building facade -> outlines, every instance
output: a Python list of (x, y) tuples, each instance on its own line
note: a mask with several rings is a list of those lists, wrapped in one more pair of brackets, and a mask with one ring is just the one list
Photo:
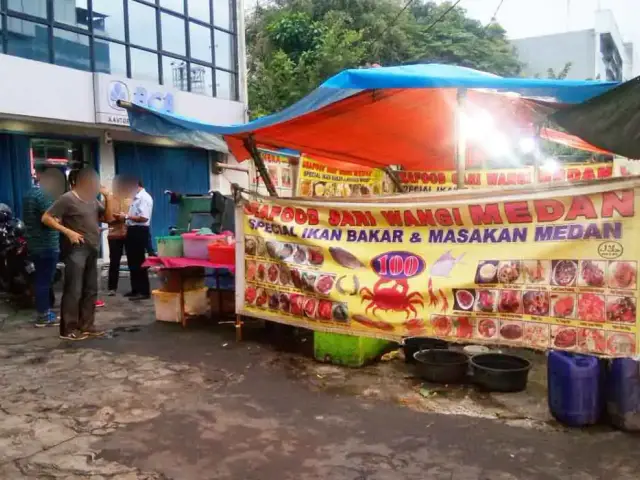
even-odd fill
[(633, 44), (624, 42), (612, 13), (608, 10), (596, 11), (594, 28), (583, 30), (512, 40), (520, 60), (524, 65), (523, 72), (525, 76), (539, 76), (546, 79), (550, 68), (557, 75), (567, 64), (571, 63), (567, 78), (583, 80), (588, 79), (613, 80), (618, 81), (627, 80), (637, 75), (640, 67), (637, 62)]
[(174, 218), (163, 193), (166, 189), (188, 193), (205, 193), (214, 188), (229, 189), (228, 182), (212, 174), (212, 160), (224, 160), (221, 153), (176, 144), (166, 139), (134, 134), (129, 130), (127, 114), (117, 104), (117, 100), (127, 100), (215, 124), (232, 124), (246, 121), (246, 77), (242, 0), (0, 0), (0, 180), (0, 202), (7, 203), (20, 213), (22, 196), (30, 185), (33, 165), (39, 162), (58, 163), (62, 169), (85, 164), (95, 167), (107, 185), (116, 173), (136, 174), (155, 198), (156, 208), (152, 221), (154, 235), (164, 235)]

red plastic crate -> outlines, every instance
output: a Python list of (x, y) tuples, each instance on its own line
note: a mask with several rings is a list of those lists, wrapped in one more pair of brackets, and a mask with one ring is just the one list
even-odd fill
[(208, 244), (208, 250), (209, 258), (210, 262), (217, 264), (230, 265), (235, 265), (235, 245)]

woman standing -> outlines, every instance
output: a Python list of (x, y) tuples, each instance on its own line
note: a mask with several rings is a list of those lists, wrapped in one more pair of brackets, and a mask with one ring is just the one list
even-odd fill
[[(125, 248), (125, 244), (127, 229), (124, 219), (115, 219), (109, 226), (108, 240), (110, 256), (110, 261), (108, 279), (108, 296), (115, 296), (117, 291), (119, 279), (121, 260)], [(124, 183), (120, 177), (115, 177), (113, 183), (113, 207), (115, 212), (128, 212), (131, 201), (131, 193), (126, 191)]]

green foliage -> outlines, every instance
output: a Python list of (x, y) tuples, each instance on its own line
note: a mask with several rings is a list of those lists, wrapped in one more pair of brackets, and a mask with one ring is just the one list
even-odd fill
[(572, 66), (572, 62), (567, 62), (561, 70), (557, 73), (556, 74), (553, 68), (549, 68), (547, 71), (547, 75), (548, 79), (561, 80), (562, 80), (566, 79), (569, 73)]
[(485, 26), (467, 17), (463, 8), (453, 8), (440, 22), (435, 22), (451, 5), (417, 0), (408, 5), (402, 0), (273, 0), (268, 6), (256, 8), (247, 18), (247, 32), (250, 110), (253, 118), (281, 110), (310, 92), (329, 77), (346, 68), (355, 68), (375, 63), (387, 66), (415, 62), (436, 62), (460, 65), (509, 76), (518, 75), (520, 66), (502, 28), (495, 23)]

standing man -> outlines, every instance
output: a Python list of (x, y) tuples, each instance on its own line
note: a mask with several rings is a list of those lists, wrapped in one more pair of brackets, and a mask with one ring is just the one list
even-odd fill
[[(110, 259), (108, 279), (108, 296), (115, 296), (118, 288), (121, 260), (125, 247), (127, 229), (123, 218), (114, 218), (114, 220), (109, 226), (108, 240)], [(129, 210), (132, 195), (127, 190), (121, 177), (116, 177), (113, 182), (113, 193), (112, 210), (115, 212), (125, 212)]]
[(132, 301), (150, 299), (150, 288), (148, 270), (142, 267), (150, 239), (150, 224), (153, 208), (153, 199), (144, 188), (141, 181), (132, 180), (131, 184), (135, 187), (135, 194), (127, 214), (120, 214), (116, 218), (124, 219), (127, 227), (126, 246), (127, 259), (130, 272), (131, 291), (128, 295)]
[(35, 173), (36, 183), (24, 197), (23, 206), (23, 221), (25, 225), (28, 251), (35, 268), (34, 279), (34, 289), (36, 309), (37, 313), (35, 323), (35, 327), (57, 326), (59, 323), (55, 314), (51, 309), (52, 305), (52, 285), (59, 256), (59, 248), (60, 240), (58, 232), (44, 225), (41, 220), (43, 215), (53, 204), (53, 198), (51, 194), (54, 188), (55, 178), (53, 171), (43, 166), (37, 166)]
[[(69, 340), (81, 340), (91, 336), (98, 336), (103, 333), (95, 329), (95, 304), (98, 292), (98, 273), (97, 262), (99, 254), (100, 232), (99, 221), (109, 222), (113, 220), (110, 202), (110, 195), (105, 189), (100, 187), (97, 173), (92, 168), (84, 168), (78, 172), (73, 189), (59, 198), (42, 217), (42, 222), (47, 226), (62, 233), (66, 238), (65, 255), (64, 259), (65, 267), (64, 287), (61, 308), (60, 337)], [(104, 206), (96, 199), (99, 192), (103, 194), (105, 201)]]

